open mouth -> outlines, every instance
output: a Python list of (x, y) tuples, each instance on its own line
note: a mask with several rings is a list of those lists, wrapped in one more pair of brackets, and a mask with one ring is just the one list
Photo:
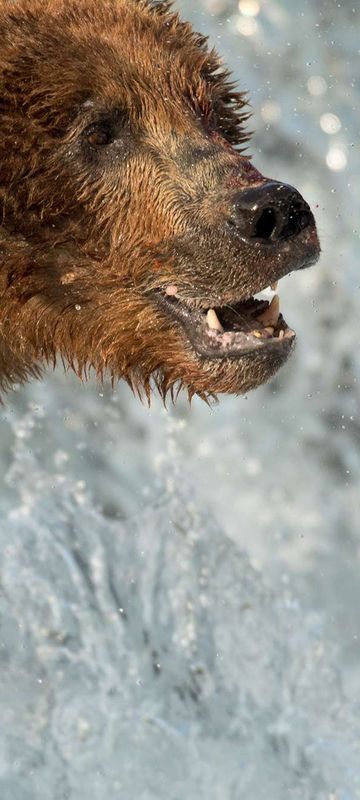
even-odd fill
[[(170, 285), (164, 290), (156, 291), (156, 301), (165, 313), (180, 323), (193, 347), (198, 354), (211, 359), (238, 358), (264, 348), (282, 348), (289, 350), (294, 342), (296, 334), (286, 323), (281, 313), (279, 296), (275, 293), (271, 300), (253, 297), (237, 302), (211, 307), (192, 307), (190, 303), (181, 298), (175, 285)], [(270, 288), (276, 291), (277, 283)]]

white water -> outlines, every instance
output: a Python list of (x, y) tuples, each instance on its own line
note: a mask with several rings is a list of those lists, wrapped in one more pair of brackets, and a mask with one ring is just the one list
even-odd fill
[[(196, 400), (190, 410), (184, 400), (166, 413), (156, 399), (150, 411), (140, 405), (122, 385), (115, 395), (56, 372), (44, 381), (15, 391), (1, 412), (0, 573), (0, 800), (243, 800), (352, 800), (360, 797), (359, 652), (359, 421), (358, 228), (358, 52), (360, 13), (353, 3), (264, 1), (250, 37), (236, 32), (245, 22), (234, 1), (208, 0), (191, 13), (191, 2), (179, 3), (188, 17), (211, 34), (244, 87), (249, 87), (255, 114), (254, 161), (264, 173), (295, 184), (315, 206), (324, 252), (320, 266), (282, 281), (280, 288), (285, 316), (300, 334), (296, 355), (273, 383), (242, 399), (224, 398), (213, 411)], [(337, 134), (325, 134), (319, 123), (324, 113), (334, 113), (343, 125)], [(306, 82), (316, 75), (327, 81), (325, 95), (311, 96)], [(343, 170), (333, 172), (326, 163), (339, 163), (339, 150), (348, 160)], [(266, 125), (269, 114), (277, 117), (276, 124)]]

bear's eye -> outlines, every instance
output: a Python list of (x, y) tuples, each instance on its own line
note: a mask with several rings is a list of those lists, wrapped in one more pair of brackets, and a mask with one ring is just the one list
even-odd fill
[(107, 124), (103, 124), (101, 123), (90, 126), (85, 133), (86, 139), (89, 145), (94, 148), (99, 148), (108, 145), (115, 140), (115, 131), (111, 125)]

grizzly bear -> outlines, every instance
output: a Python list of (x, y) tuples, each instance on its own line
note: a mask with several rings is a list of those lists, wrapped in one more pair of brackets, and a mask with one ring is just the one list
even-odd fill
[(155, 384), (163, 396), (182, 387), (204, 398), (221, 393), (243, 393), (269, 379), (286, 360), (296, 339), (280, 312), (278, 295), (270, 302), (253, 296), (293, 270), (312, 265), (318, 258), (319, 246), (313, 214), (302, 196), (291, 186), (263, 177), (245, 153), (247, 111), (246, 96), (235, 88), (216, 53), (208, 47), (207, 40), (179, 18), (167, 0), (0, 0), (0, 189), (1, 193), (0, 284), (0, 384), (3, 389), (32, 375), (40, 375), (44, 365), (61, 360), (83, 378), (93, 369), (98, 377), (125, 378), (134, 390), (148, 395)]

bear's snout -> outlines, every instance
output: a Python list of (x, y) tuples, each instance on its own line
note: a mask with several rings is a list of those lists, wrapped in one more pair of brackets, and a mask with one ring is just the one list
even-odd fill
[(280, 182), (269, 180), (259, 185), (240, 191), (232, 202), (232, 210), (230, 216), (230, 222), (246, 239), (254, 239), (264, 242), (272, 242), (296, 236), (302, 231), (310, 226), (315, 228), (315, 221), (309, 206), (302, 196), (294, 187)]

